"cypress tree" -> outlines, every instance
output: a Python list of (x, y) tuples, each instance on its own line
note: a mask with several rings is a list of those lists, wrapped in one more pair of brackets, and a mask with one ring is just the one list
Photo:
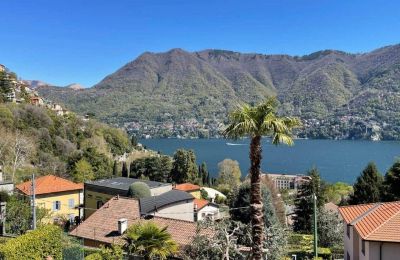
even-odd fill
[(122, 177), (129, 177), (128, 174), (129, 176), (127, 166), (126, 162), (123, 162), (122, 167)]
[(317, 209), (321, 209), (324, 205), (325, 199), (324, 193), (319, 173), (317, 169), (313, 168), (308, 172), (308, 176), (311, 177), (309, 181), (301, 185), (296, 196), (295, 203), (295, 208), (294, 212), (295, 214), (294, 219), (293, 228), (295, 232), (306, 233), (311, 233), (312, 229), (313, 209), (313, 199), (312, 195), (315, 194), (317, 197)]
[(117, 162), (118, 161), (114, 160), (113, 171), (113, 177), (117, 177), (118, 173), (118, 167)]
[(391, 167), (386, 174), (383, 186), (383, 200), (387, 201), (391, 201), (400, 200), (400, 160), (397, 160)]
[(357, 178), (356, 182), (353, 186), (354, 192), (350, 197), (349, 204), (357, 204), (379, 202), (381, 199), (381, 194), (383, 178), (376, 167), (375, 163), (370, 162), (362, 172), (360, 176)]
[(138, 145), (138, 141), (135, 135), (132, 135), (131, 140), (131, 144), (134, 148), (135, 147)]

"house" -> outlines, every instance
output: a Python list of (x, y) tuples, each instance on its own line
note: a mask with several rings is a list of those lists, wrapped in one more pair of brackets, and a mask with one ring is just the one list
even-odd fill
[(201, 187), (199, 186), (194, 184), (188, 183), (184, 183), (182, 184), (178, 184), (174, 186), (174, 189), (187, 192), (193, 195), (194, 198), (200, 199), (201, 197), (201, 191), (200, 193)]
[[(161, 228), (166, 227), (167, 231), (171, 234), (172, 239), (176, 241), (181, 249), (190, 244), (193, 240), (196, 233), (197, 225), (195, 222), (173, 219), (166, 217), (161, 217), (157, 216), (151, 217), (141, 218), (139, 201), (131, 198), (127, 198), (116, 196), (111, 199), (89, 217), (80, 225), (70, 232), (70, 235), (79, 238), (83, 240), (83, 245), (90, 247), (99, 247), (102, 245), (106, 245), (117, 244), (121, 245), (125, 244), (124, 235), (127, 228), (133, 224), (137, 223), (150, 221), (153, 222)], [(207, 235), (211, 234), (211, 230), (203, 229), (200, 233)]]
[(30, 97), (30, 102), (31, 104), (36, 106), (40, 106), (44, 105), (44, 102), (42, 98), (38, 96), (34, 96)]
[(207, 219), (214, 220), (219, 219), (220, 217), (219, 205), (214, 203), (209, 202), (208, 200), (202, 199), (195, 199), (194, 202), (195, 214), (195, 218), (194, 216), (195, 221), (199, 221)]
[(344, 254), (345, 260), (371, 260), (375, 259), (386, 260), (400, 259), (400, 201), (395, 202), (363, 204), (339, 207), (339, 211), (343, 219), (344, 231)]
[(2, 72), (6, 70), (6, 67), (4, 65), (0, 64), (0, 72)]
[(189, 221), (194, 222), (194, 211), (195, 213), (194, 198), (192, 194), (183, 191), (177, 190), (172, 190), (165, 193), (161, 194), (157, 196), (148, 197), (139, 199), (140, 211), (141, 216), (147, 216), (149, 215)]
[(115, 178), (98, 180), (94, 181), (89, 181), (84, 183), (84, 200), (85, 210), (84, 214), (85, 218), (89, 217), (97, 209), (98, 209), (110, 199), (117, 195), (125, 197), (128, 197), (128, 193), (130, 185), (136, 182), (144, 182), (149, 186), (152, 196), (156, 196), (169, 191), (172, 190), (172, 184), (168, 183), (164, 183), (137, 179), (124, 177), (117, 177)]
[[(82, 217), (82, 213), (80, 210), (80, 206), (83, 201), (83, 184), (78, 184), (68, 180), (52, 175), (47, 175), (35, 179), (35, 194), (37, 207), (42, 207), (50, 210), (51, 218), (49, 221), (53, 220), (54, 221), (63, 218), (74, 220), (76, 216)], [(27, 181), (16, 186), (16, 191), (26, 196), (31, 196), (32, 192), (32, 181)]]
[(205, 191), (207, 193), (208, 199), (209, 199), (213, 202), (215, 202), (215, 200), (218, 196), (218, 198), (223, 198), (221, 199), (226, 200), (227, 198), (224, 194), (217, 190), (209, 187), (202, 187), (201, 190)]
[(262, 173), (262, 178), (266, 178), (263, 176), (267, 176), (270, 180), (272, 180), (276, 189), (281, 190), (293, 189), (296, 190), (303, 183), (310, 180), (310, 176), (300, 175), (279, 174), (266, 173)]

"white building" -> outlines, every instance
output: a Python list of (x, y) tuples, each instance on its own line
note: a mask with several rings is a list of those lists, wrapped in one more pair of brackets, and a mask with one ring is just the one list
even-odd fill
[(195, 221), (199, 221), (207, 219), (211, 220), (215, 220), (220, 218), (220, 213), (219, 206), (216, 204), (203, 199), (195, 199), (194, 201)]
[(400, 259), (400, 201), (386, 203), (374, 203), (340, 207), (339, 211), (343, 219), (344, 231), (344, 260), (391, 260)]

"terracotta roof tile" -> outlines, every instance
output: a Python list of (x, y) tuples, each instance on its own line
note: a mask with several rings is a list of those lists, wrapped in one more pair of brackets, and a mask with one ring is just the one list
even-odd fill
[(177, 184), (174, 188), (174, 189), (183, 191), (187, 191), (187, 192), (191, 191), (195, 191), (200, 190), (201, 187), (197, 185), (189, 183), (184, 183), (182, 184)]
[(346, 223), (350, 223), (351, 222), (359, 216), (363, 214), (373, 207), (375, 205), (372, 203), (370, 204), (364, 204), (348, 206), (339, 207), (339, 211), (343, 218)]
[[(68, 180), (52, 175), (46, 175), (48, 176), (43, 176), (35, 179), (36, 192), (35, 190), (36, 195), (61, 192), (77, 190), (83, 190), (83, 184), (81, 183), (78, 184)], [(16, 186), (16, 188), (22, 192), (27, 195), (31, 195), (31, 187), (32, 183), (31, 181), (27, 181)]]
[(197, 209), (199, 210), (209, 204), (209, 201), (208, 201), (204, 199), (199, 199), (195, 198), (194, 200), (194, 204), (197, 205)]
[[(115, 243), (121, 245), (125, 243), (124, 239), (118, 232), (118, 220), (122, 218), (127, 218), (129, 226), (135, 223), (147, 221), (152, 221), (161, 227), (167, 227), (167, 231), (171, 234), (172, 238), (182, 247), (191, 243), (193, 237), (196, 233), (197, 223), (188, 221), (172, 219), (160, 217), (155, 217), (149, 220), (140, 219), (139, 206), (139, 202), (133, 199), (120, 197), (116, 197), (110, 200), (94, 213), (80, 225), (72, 231), (71, 230), (70, 235), (83, 238), (99, 241), (105, 243)], [(205, 230), (203, 234), (211, 234), (209, 230)]]
[(340, 207), (339, 211), (347, 224), (353, 225), (358, 234), (365, 240), (400, 242), (400, 200), (395, 202), (381, 203), (358, 205), (344, 207)]

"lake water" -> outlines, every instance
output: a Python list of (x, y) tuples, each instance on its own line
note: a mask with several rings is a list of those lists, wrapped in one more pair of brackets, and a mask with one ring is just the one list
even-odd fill
[[(368, 162), (373, 161), (377, 164), (379, 170), (384, 174), (387, 170), (400, 155), (400, 142), (383, 141), (377, 142), (368, 141), (304, 140), (295, 140), (295, 145), (291, 147), (285, 146), (275, 146), (270, 143), (268, 139), (264, 139), (262, 144), (263, 146), (263, 157), (261, 169), (272, 173), (299, 174), (304, 174), (309, 169), (314, 166), (318, 168), (323, 179), (329, 182), (335, 182), (340, 181), (349, 183), (353, 183), (362, 170), (364, 169)], [(215, 176), (218, 172), (218, 163), (226, 158), (237, 160), (240, 164), (242, 175), (247, 173), (250, 164), (248, 155), (249, 149), (249, 139), (235, 141), (220, 139), (148, 139), (140, 142), (153, 150), (159, 151), (164, 154), (172, 155), (178, 148), (193, 149), (197, 155), (197, 163), (206, 162), (211, 175)], [(235, 144), (230, 146), (226, 143)]]

